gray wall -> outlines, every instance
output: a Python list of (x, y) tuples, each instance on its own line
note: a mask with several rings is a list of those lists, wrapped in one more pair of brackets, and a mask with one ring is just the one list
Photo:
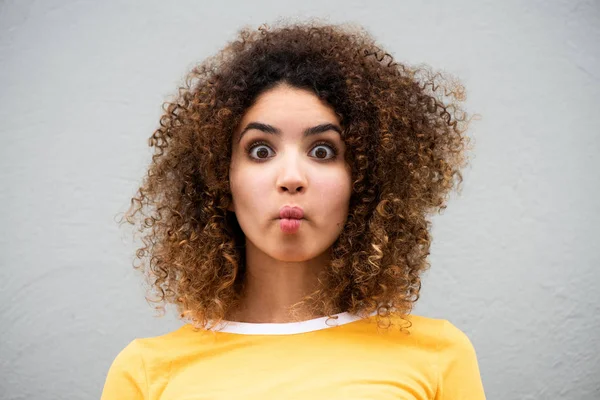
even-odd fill
[(1, 138), (0, 241), (0, 399), (99, 399), (109, 364), (132, 338), (159, 335), (181, 326), (173, 313), (158, 319), (145, 301), (141, 279), (131, 266), (135, 246), (126, 228), (120, 230), (112, 218), (126, 209), (150, 159), (146, 140), (158, 124), (162, 102), (169, 99), (193, 64), (218, 50), (244, 24), (255, 26), (282, 16), (322, 16), (333, 22), (353, 21), (364, 24), (398, 61), (425, 63), (459, 76), (468, 89), (467, 111), (483, 115), (472, 126), (476, 155), (466, 173), (462, 195), (453, 195), (445, 214), (435, 217), (431, 269), (425, 277), (422, 296), (413, 313), (452, 321), (469, 335), (477, 351), (488, 399), (600, 399), (600, 258), (597, 245), (599, 214), (600, 94), (600, 7), (597, 1), (502, 2), (300, 1), (286, 4), (280, 1), (215, 2), (88, 2), (64, 1), (4, 1), (0, 3), (0, 130)]

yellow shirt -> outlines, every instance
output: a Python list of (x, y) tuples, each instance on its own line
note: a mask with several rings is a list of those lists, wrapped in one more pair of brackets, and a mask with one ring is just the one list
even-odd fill
[(337, 320), (323, 318), (291, 323), (249, 323), (227, 322), (210, 330), (195, 330), (189, 323), (165, 335), (132, 340), (115, 358), (107, 374), (101, 400), (141, 399), (158, 400), (242, 399), (246, 400), (291, 399), (314, 400), (389, 399), (484, 400), (485, 396), (474, 347), (465, 333), (446, 320), (410, 315), (406, 318), (412, 322), (408, 335), (397, 327), (378, 331), (375, 316), (363, 319), (348, 313), (339, 313)]

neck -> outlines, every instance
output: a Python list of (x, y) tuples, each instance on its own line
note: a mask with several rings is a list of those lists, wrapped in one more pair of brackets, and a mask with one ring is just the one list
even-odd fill
[(319, 287), (319, 276), (329, 261), (328, 252), (313, 259), (299, 262), (290, 262), (273, 259), (257, 249), (251, 243), (247, 243), (246, 250), (246, 264), (244, 282), (239, 304), (225, 319), (232, 321), (256, 323), (273, 323), (296, 322), (325, 316), (315, 310), (311, 309), (309, 305), (291, 308)]

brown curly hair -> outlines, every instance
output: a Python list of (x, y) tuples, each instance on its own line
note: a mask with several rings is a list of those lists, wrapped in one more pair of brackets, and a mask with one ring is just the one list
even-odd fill
[(125, 220), (134, 226), (138, 220), (143, 244), (137, 251), (133, 267), (143, 270), (154, 299), (146, 297), (163, 311), (165, 303), (176, 304), (180, 317), (197, 326), (221, 322), (233, 306), (238, 304), (245, 271), (244, 236), (233, 213), (227, 210), (231, 200), (229, 177), (232, 136), (244, 113), (262, 93), (282, 83), (310, 91), (333, 107), (344, 128), (342, 137), (347, 147), (345, 157), (352, 169), (352, 191), (346, 225), (331, 249), (332, 258), (320, 287), (299, 303), (330, 317), (341, 310), (365, 316), (377, 310), (378, 321), (395, 313), (403, 317), (409, 314), (419, 297), (422, 273), (430, 266), (427, 258), (431, 242), (429, 214), (444, 210), (450, 189), (460, 187), (469, 139), (464, 134), (471, 118), (457, 104), (465, 99), (464, 87), (446, 74), (433, 74), (428, 66), (412, 67), (398, 63), (380, 47), (364, 28), (350, 24), (333, 25), (313, 20), (307, 22), (245, 28), (219, 52), (192, 69), (173, 101), (164, 103), (160, 125), (148, 140), (154, 151), (148, 172), (125, 214)]

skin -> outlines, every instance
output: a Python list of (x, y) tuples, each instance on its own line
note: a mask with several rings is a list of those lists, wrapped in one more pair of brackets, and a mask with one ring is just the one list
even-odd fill
[[(347, 217), (351, 190), (351, 171), (344, 159), (345, 145), (338, 132), (332, 129), (304, 137), (304, 129), (330, 122), (341, 130), (340, 120), (332, 108), (309, 91), (280, 85), (260, 95), (255, 104), (247, 110), (233, 136), (230, 170), (230, 184), (233, 201), (230, 211), (234, 211), (246, 238), (246, 283), (240, 307), (230, 313), (228, 320), (243, 322), (288, 322), (319, 317), (304, 309), (292, 316), (287, 309), (316, 288), (318, 276), (330, 260), (330, 248), (340, 234)], [(298, 205), (304, 209), (304, 218), (297, 233), (285, 233), (280, 229), (279, 210), (284, 205)], [(240, 138), (240, 134), (252, 121), (270, 125), (280, 130), (279, 136), (259, 129), (248, 129)], [(246, 147), (257, 140), (265, 141), (246, 152)], [(322, 141), (333, 144), (338, 150), (337, 156), (330, 144), (315, 144)]]

